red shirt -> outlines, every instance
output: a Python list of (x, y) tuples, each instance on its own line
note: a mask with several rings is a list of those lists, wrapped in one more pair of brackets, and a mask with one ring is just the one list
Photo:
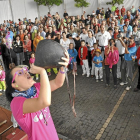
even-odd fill
[(121, 10), (121, 14), (124, 13), (125, 13), (125, 8), (122, 8)]
[(118, 16), (119, 14), (119, 9), (118, 11), (116, 8), (115, 13), (117, 13)]

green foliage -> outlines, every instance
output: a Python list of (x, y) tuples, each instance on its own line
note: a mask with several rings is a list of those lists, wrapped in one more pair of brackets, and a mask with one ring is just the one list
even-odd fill
[(57, 5), (58, 6), (64, 2), (61, 0), (35, 0), (33, 1), (37, 2), (38, 6), (39, 5), (49, 6), (47, 7), (50, 8), (54, 5)]
[(108, 2), (105, 4), (109, 5), (113, 5), (118, 4), (118, 5), (123, 4), (124, 0), (112, 0), (112, 2)]
[(73, 0), (77, 3), (75, 3), (75, 7), (81, 8), (82, 7), (88, 7), (90, 3), (86, 2), (86, 0)]

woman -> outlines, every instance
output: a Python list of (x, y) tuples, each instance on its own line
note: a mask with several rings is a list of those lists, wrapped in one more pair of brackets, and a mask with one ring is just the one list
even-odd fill
[(62, 34), (63, 38), (61, 40), (60, 38), (60, 43), (67, 51), (69, 48), (70, 41), (67, 37), (66, 39), (66, 33), (64, 31)]
[(17, 58), (17, 65), (22, 65), (23, 63), (23, 44), (21, 40), (20, 42), (20, 37), (18, 34), (16, 37), (16, 41), (13, 42), (13, 49), (16, 54)]
[(30, 54), (31, 50), (31, 41), (28, 37), (28, 35), (25, 35), (24, 38), (23, 46), (25, 59), (25, 64), (29, 66), (29, 57), (31, 53)]
[[(6, 95), (7, 99), (11, 102), (11, 107), (12, 113), (15, 118), (15, 119), (19, 125), (22, 129), (28, 135), (28, 139), (31, 140), (59, 140), (49, 109), (49, 107), (51, 104), (51, 92), (59, 88), (63, 85), (65, 78), (64, 69), (65, 68), (61, 67), (59, 72), (55, 79), (49, 82), (49, 80), (46, 72), (44, 68), (39, 67), (32, 65), (31, 69), (29, 71), (34, 74), (40, 74), (40, 83), (36, 83), (31, 77), (28, 72), (27, 68), (25, 66), (24, 68), (16, 67), (7, 73), (6, 80), (6, 84), (8, 85), (6, 91)], [(59, 65), (60, 64), (67, 67), (69, 60), (68, 52), (65, 53), (66, 57), (61, 59), (65, 61), (66, 62), (59, 62)]]
[(94, 37), (96, 37), (97, 33), (100, 32), (98, 25), (97, 25), (95, 26), (94, 27)]
[(41, 35), (40, 37), (40, 31), (38, 31), (37, 35), (34, 39), (33, 43), (34, 47), (34, 51), (36, 51), (37, 46), (39, 42), (40, 41), (44, 39)]
[(105, 65), (106, 81), (106, 87), (110, 86), (110, 70), (112, 67), (112, 72), (114, 84), (114, 88), (117, 88), (117, 65), (119, 58), (119, 54), (118, 49), (119, 48), (115, 47), (115, 41), (116, 40), (112, 39), (110, 41), (110, 45), (109, 43), (108, 47), (105, 48)]

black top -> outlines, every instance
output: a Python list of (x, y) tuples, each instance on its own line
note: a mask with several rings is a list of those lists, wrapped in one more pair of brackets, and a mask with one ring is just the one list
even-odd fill
[(15, 40), (13, 43), (13, 49), (15, 53), (19, 53), (23, 52), (23, 44), (21, 40), (18, 46), (18, 44)]
[(46, 35), (47, 38), (48, 34), (51, 34), (51, 38), (52, 38), (57, 35), (56, 34), (53, 30), (51, 33), (47, 32)]

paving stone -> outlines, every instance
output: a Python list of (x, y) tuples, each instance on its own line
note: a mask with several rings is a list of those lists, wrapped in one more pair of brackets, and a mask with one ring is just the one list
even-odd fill
[[(50, 108), (51, 113), (57, 132), (69, 139), (74, 140), (94, 140), (102, 127), (106, 121), (122, 94), (126, 86), (119, 86), (115, 91), (113, 87), (112, 74), (111, 77), (111, 85), (109, 88), (105, 88), (105, 83), (103, 82), (96, 83), (94, 78), (88, 78), (85, 76), (81, 76), (82, 72), (80, 66), (78, 66), (78, 76), (76, 76), (76, 96), (75, 107), (77, 114), (76, 119), (73, 115), (70, 104), (67, 90), (66, 81), (62, 87), (52, 93), (52, 104)], [(133, 93), (133, 89), (127, 92), (118, 109), (109, 123), (102, 136), (100, 140), (140, 140), (140, 126), (139, 128), (140, 120), (140, 93)], [(10, 105), (6, 98), (4, 93), (0, 98), (0, 105), (10, 110)], [(71, 73), (69, 76), (69, 81), (71, 89), (71, 93), (73, 93), (73, 77)], [(132, 83), (134, 87), (137, 84), (138, 74)], [(54, 79), (55, 75), (52, 75), (49, 80)]]

